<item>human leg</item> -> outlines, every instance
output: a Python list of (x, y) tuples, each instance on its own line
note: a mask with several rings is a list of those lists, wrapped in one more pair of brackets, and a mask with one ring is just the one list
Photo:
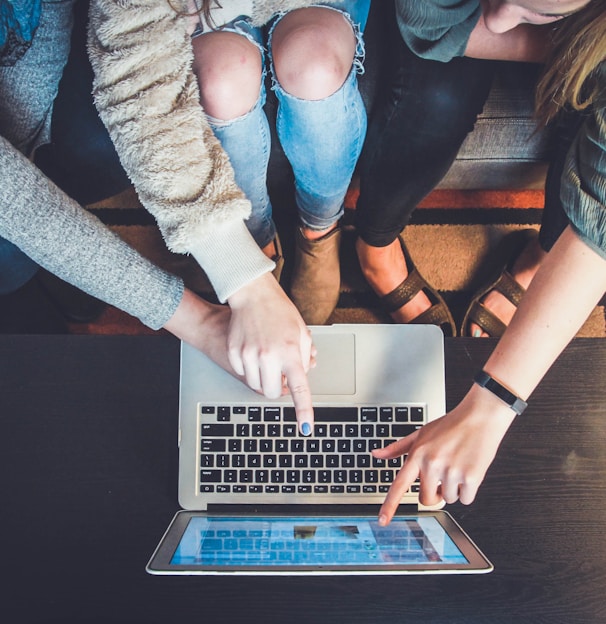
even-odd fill
[(569, 221), (561, 203), (560, 194), (561, 181), (569, 149), (584, 119), (582, 114), (569, 111), (559, 117), (552, 127), (552, 143), (551, 156), (545, 186), (545, 199), (541, 227), (538, 236), (532, 236), (521, 248), (515, 248), (502, 274), (506, 281), (513, 280), (514, 297), (507, 286), (503, 289), (500, 284), (495, 287), (488, 286), (481, 289), (472, 301), (461, 327), (462, 334), (477, 337), (500, 336), (513, 317), (520, 299), (526, 291), (548, 252), (568, 225)]
[[(357, 225), (360, 237), (357, 243), (358, 256), (366, 279), (379, 296), (389, 294), (405, 280), (409, 272), (403, 255), (399, 236), (417, 205), (438, 183), (449, 169), (464, 139), (473, 128), (477, 116), (481, 111), (491, 86), (494, 66), (490, 62), (467, 58), (457, 58), (448, 63), (429, 61), (418, 57), (408, 49), (395, 28), (390, 34), (394, 62), (392, 80), (370, 125), (366, 144), (360, 160), (361, 186), (356, 212)], [(430, 301), (422, 291), (408, 303), (392, 313), (394, 320), (408, 323), (430, 307)]]
[(8, 294), (17, 290), (30, 280), (35, 275), (38, 270), (38, 265), (12, 243), (4, 238), (0, 237), (0, 296)]
[(574, 140), (587, 118), (589, 111), (582, 112), (568, 111), (560, 115), (553, 125), (551, 138), (552, 142), (549, 166), (545, 186), (545, 200), (539, 237), (540, 246), (546, 252), (550, 251), (553, 246), (570, 222), (563, 207), (560, 195), (562, 180), (569, 151)]
[(213, 130), (229, 157), (234, 170), (236, 182), (251, 202), (253, 210), (246, 224), (259, 245), (271, 258), (276, 252), (274, 241), (276, 232), (272, 217), (272, 209), (267, 190), (267, 168), (270, 152), (270, 134), (268, 122), (263, 109), (265, 100), (263, 59), (259, 41), (261, 36), (259, 30), (253, 28), (244, 20), (239, 20), (223, 29), (194, 37), (193, 41), (195, 62), (194, 67), (200, 86), (201, 102)]
[(67, 333), (67, 326), (64, 319), (57, 308), (50, 299), (36, 276), (40, 273), (40, 266), (7, 239), (0, 237), (0, 334), (43, 333)]
[(357, 86), (357, 61), (362, 55), (361, 41), (347, 18), (340, 12), (324, 7), (311, 7), (290, 12), (281, 18), (272, 29), (270, 44), (274, 87), (279, 103), (276, 122), (278, 137), (294, 172), (297, 205), (305, 233), (313, 237), (313, 233), (325, 232), (335, 225), (343, 210), (343, 200), (360, 153), (366, 131), (366, 113)]
[(343, 212), (344, 198), (361, 150), (366, 131), (366, 113), (357, 85), (357, 73), (363, 53), (361, 36), (347, 14), (331, 8), (311, 7), (290, 12), (280, 17), (271, 30), (269, 44), (272, 63), (273, 85), (278, 101), (276, 128), (279, 139), (293, 170), (295, 181), (295, 196), (300, 222), (296, 240), (296, 254), (290, 294), (306, 322), (313, 324), (324, 323), (336, 305), (340, 286), (339, 255), (340, 232), (335, 232), (337, 223)]

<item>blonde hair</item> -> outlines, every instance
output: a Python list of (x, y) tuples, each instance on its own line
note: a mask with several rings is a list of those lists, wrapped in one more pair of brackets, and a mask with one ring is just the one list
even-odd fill
[(606, 59), (606, 0), (593, 0), (580, 11), (560, 22), (554, 32), (554, 46), (542, 77), (537, 87), (535, 106), (537, 118), (540, 124), (545, 125), (555, 118), (562, 109), (569, 106), (578, 111), (584, 110), (592, 104), (606, 86), (598, 82), (598, 68)]

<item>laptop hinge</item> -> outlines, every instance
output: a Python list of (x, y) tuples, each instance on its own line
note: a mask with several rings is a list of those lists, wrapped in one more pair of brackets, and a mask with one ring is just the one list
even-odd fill
[[(306, 504), (213, 504), (209, 503), (206, 511), (215, 513), (226, 514), (233, 513), (238, 514), (265, 513), (289, 515), (303, 514), (307, 515), (311, 514), (326, 515), (332, 514), (347, 515), (378, 515), (379, 508), (377, 504)], [(414, 504), (401, 504), (398, 508), (398, 513), (411, 513), (420, 510), (428, 510), (432, 508)]]

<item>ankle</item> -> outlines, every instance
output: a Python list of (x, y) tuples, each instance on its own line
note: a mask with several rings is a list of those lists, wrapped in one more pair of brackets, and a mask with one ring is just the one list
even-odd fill
[(524, 249), (512, 267), (512, 275), (517, 282), (523, 287), (527, 289), (539, 268), (543, 260), (547, 254), (541, 247), (537, 239), (533, 239)]
[(379, 278), (383, 275), (388, 274), (397, 274), (400, 282), (407, 277), (408, 271), (400, 243), (399, 238), (389, 245), (382, 247), (373, 246), (358, 238), (356, 242), (356, 249), (360, 266), (364, 276), (368, 279)]
[(337, 228), (337, 222), (328, 227), (322, 230), (313, 230), (305, 226), (301, 226), (301, 232), (304, 238), (311, 241), (318, 240), (329, 234)]
[(273, 239), (269, 244), (262, 248), (262, 251), (269, 259), (274, 260), (277, 256), (278, 254), (275, 242)]

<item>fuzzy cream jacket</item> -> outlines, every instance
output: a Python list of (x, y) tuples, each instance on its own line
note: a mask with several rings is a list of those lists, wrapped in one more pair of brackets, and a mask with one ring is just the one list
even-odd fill
[[(101, 118), (109, 131), (122, 163), (146, 209), (154, 216), (169, 249), (175, 252), (192, 254), (207, 274), (220, 301), (225, 301), (238, 289), (273, 268), (273, 264), (260, 250), (248, 232), (244, 222), (250, 212), (250, 204), (236, 184), (229, 160), (209, 126), (200, 104), (198, 85), (192, 70), (193, 52), (189, 35), (188, 0), (107, 0), (92, 0), (89, 20), (89, 53), (94, 72), (94, 98)], [(310, 0), (254, 0), (252, 19), (255, 24), (263, 24), (277, 13), (318, 3)]]

